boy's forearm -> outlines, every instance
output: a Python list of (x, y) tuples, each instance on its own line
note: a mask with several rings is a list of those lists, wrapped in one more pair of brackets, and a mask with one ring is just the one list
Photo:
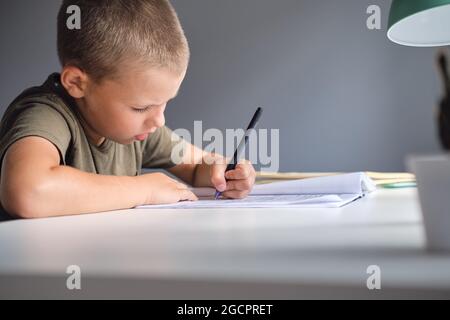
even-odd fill
[(186, 183), (194, 187), (213, 187), (211, 179), (211, 168), (214, 163), (220, 164), (221, 163), (227, 163), (227, 159), (221, 155), (208, 153), (190, 144), (186, 149), (188, 151), (185, 156), (183, 163), (169, 169), (168, 171)]
[(52, 169), (50, 173), (46, 176), (45, 180), (34, 193), (32, 206), (34, 215), (54, 216), (79, 214), (131, 208), (144, 202), (143, 193), (137, 184), (137, 177), (100, 175), (84, 172), (74, 168), (66, 166), (59, 166)]
[(192, 182), (193, 187), (211, 187), (213, 186), (211, 180), (211, 165), (204, 163), (200, 164), (197, 164), (194, 170), (194, 171), (193, 184)]
[(194, 187), (212, 187), (211, 176), (211, 166), (206, 161), (202, 160), (201, 163), (195, 164), (186, 163), (184, 164), (180, 164), (172, 168), (168, 169), (169, 172), (186, 183)]

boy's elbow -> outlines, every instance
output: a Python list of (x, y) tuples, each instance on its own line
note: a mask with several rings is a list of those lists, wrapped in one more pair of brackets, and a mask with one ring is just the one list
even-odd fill
[(38, 211), (37, 201), (40, 201), (37, 195), (38, 187), (26, 187), (18, 188), (11, 186), (5, 185), (7, 186), (1, 186), (0, 199), (3, 208), (11, 217), (23, 219), (33, 219), (43, 217), (43, 213)]

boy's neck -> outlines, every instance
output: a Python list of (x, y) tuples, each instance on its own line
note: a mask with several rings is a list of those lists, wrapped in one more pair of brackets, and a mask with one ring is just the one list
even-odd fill
[(102, 145), (106, 138), (104, 137), (102, 137), (94, 132), (92, 130), (88, 124), (83, 119), (82, 124), (83, 128), (88, 139), (91, 143), (92, 144), (98, 147)]
[(80, 116), (80, 121), (84, 131), (90, 143), (98, 147), (104, 142), (106, 138), (98, 134), (89, 124), (86, 120), (83, 114), (83, 109), (84, 108), (80, 107), (83, 103), (80, 99), (75, 99), (78, 107), (78, 109)]

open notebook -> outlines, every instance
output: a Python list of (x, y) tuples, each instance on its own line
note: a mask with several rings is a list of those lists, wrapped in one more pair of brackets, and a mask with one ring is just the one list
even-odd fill
[(164, 205), (149, 205), (139, 206), (135, 208), (243, 208), (298, 207), (341, 207), (355, 200), (376, 189), (375, 184), (364, 172), (353, 173), (296, 180), (292, 180), (255, 185), (250, 195), (244, 199), (222, 199), (214, 200), (214, 196), (215, 190), (211, 188), (192, 188), (193, 192), (199, 197), (199, 201), (187, 201)]

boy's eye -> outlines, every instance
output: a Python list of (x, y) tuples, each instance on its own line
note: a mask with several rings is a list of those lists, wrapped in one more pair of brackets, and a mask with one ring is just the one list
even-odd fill
[(151, 106), (143, 108), (133, 108), (132, 107), (133, 111), (140, 113), (146, 112), (147, 111), (151, 109)]

